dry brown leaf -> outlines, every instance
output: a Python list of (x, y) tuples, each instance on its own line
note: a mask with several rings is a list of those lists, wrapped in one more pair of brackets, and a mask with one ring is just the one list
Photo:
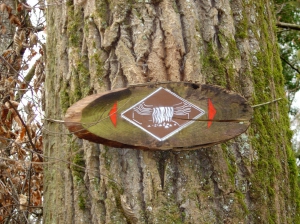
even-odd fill
[(17, 163), (16, 162), (15, 160), (8, 160), (7, 163), (8, 164), (12, 166), (13, 166)]
[[(13, 155), (17, 153), (17, 151), (18, 145), (14, 143), (13, 142), (12, 147), (10, 151), (10, 154)], [(15, 169), (14, 170), (15, 172)]]
[(30, 67), (28, 66), (30, 65), (26, 64), (22, 66), (22, 70), (26, 70)]
[(21, 147), (18, 151), (18, 159), (20, 160), (24, 160), (26, 157), (26, 151), (22, 148)]
[(12, 11), (12, 7), (11, 7), (7, 5), (6, 6), (6, 10), (10, 17)]
[(23, 171), (24, 171), (24, 169), (20, 162), (16, 164), (18, 165), (15, 166), (15, 170), (16, 172)]
[(12, 108), (10, 109), (11, 115), (14, 120), (19, 126), (19, 127), (23, 127), (22, 121), (21, 120), (14, 109)]
[(24, 43), (24, 41), (26, 37), (26, 30), (22, 29), (19, 33), (20, 40), (21, 39)]
[(1, 121), (4, 122), (5, 122), (5, 121), (7, 118), (9, 110), (5, 105), (2, 105), (1, 116)]
[[(36, 137), (35, 136), (35, 135), (37, 128), (36, 123), (35, 125), (34, 120), (33, 118), (32, 122), (28, 122), (27, 120), (27, 122), (30, 126), (31, 129), (33, 133), (32, 138)], [(32, 116), (34, 118), (38, 115), (34, 114), (36, 115)], [(34, 140), (37, 141), (39, 140)]]
[(1, 3), (0, 6), (0, 11), (3, 12), (6, 10), (7, 5), (5, 3)]
[(10, 22), (13, 24), (17, 25), (19, 28), (21, 26), (21, 22), (18, 17), (14, 16), (11, 18), (10, 17)]
[(43, 167), (44, 166), (35, 164), (31, 167), (33, 167), (34, 171), (38, 173), (43, 171)]
[(32, 47), (30, 50), (30, 55), (28, 57), (29, 62), (37, 53)]
[(12, 117), (13, 117), (12, 113), (12, 109), (9, 109), (9, 110), (6, 117), (5, 123), (7, 127), (11, 127), (12, 123)]
[(0, 170), (4, 170), (8, 168), (7, 164), (4, 162), (0, 162)]
[(20, 12), (23, 10), (23, 4), (21, 3), (19, 3), (17, 7), (17, 11)]
[(27, 205), (27, 196), (23, 194), (20, 194), (19, 196), (20, 210), (26, 210), (26, 206), (23, 205)]
[(15, 81), (14, 77), (11, 76), (7, 78), (6, 81), (8, 81), (10, 83), (14, 83)]
[(34, 206), (38, 206), (41, 205), (41, 192), (38, 190), (32, 190), (32, 201), (34, 205)]
[(35, 145), (36, 149), (40, 150), (44, 149), (43, 148), (42, 136), (38, 136), (38, 140), (37, 140)]
[(38, 40), (38, 39), (37, 35), (32, 32), (31, 31), (29, 37), (30, 45), (31, 47), (37, 44)]
[(20, 184), (21, 180), (20, 181), (20, 177), (16, 176), (17, 177), (14, 177), (11, 179), (14, 184), (15, 186), (16, 184), (16, 186)]
[(10, 101), (10, 102), (15, 109), (17, 109), (19, 105), (19, 102), (11, 100)]
[(32, 160), (34, 162), (43, 162), (43, 158), (38, 156), (37, 154), (34, 154)]
[(11, 90), (9, 91), (10, 99), (13, 100), (15, 99), (15, 95), (13, 90)]
[(13, 64), (14, 69), (17, 71), (19, 71), (21, 67), (22, 61), (22, 57), (20, 56), (16, 58)]
[(12, 39), (14, 39), (14, 43), (15, 49), (17, 53), (18, 56), (20, 52), (23, 47), (23, 42), (25, 38), (22, 31), (20, 32), (15, 32), (14, 38)]
[(19, 138), (21, 142), (24, 140), (24, 137), (26, 133), (26, 131), (25, 127), (22, 127), (19, 135)]
[(5, 25), (1, 25), (1, 34), (4, 34), (2, 35), (6, 34), (7, 30)]
[(27, 88), (27, 84), (21, 81), (19, 83), (18, 81), (19, 87), (21, 90), (25, 90)]
[(44, 51), (43, 53), (43, 48), (41, 47), (39, 48), (39, 52), (43, 57)]
[(9, 50), (5, 50), (2, 54), (2, 55), (5, 59), (9, 58), (9, 56), (13, 54), (13, 50), (11, 49), (7, 49)]

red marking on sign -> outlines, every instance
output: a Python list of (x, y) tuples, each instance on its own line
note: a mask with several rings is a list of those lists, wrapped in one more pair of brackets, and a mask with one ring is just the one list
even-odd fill
[(212, 121), (216, 113), (216, 109), (214, 108), (213, 104), (209, 98), (208, 101), (208, 121), (207, 126), (209, 129), (212, 123)]
[(109, 118), (110, 116), (111, 121), (116, 128), (117, 122), (117, 102), (115, 102), (112, 108), (109, 113)]

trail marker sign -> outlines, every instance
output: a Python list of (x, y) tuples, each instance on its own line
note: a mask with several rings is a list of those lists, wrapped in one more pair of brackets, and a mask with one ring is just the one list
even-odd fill
[(236, 93), (230, 92), (218, 86), (196, 84), (181, 82), (170, 82), (166, 83), (153, 83), (134, 86), (89, 96), (79, 101), (70, 107), (67, 111), (65, 119), (65, 123), (69, 130), (79, 137), (92, 141), (116, 147), (128, 147), (142, 149), (167, 150), (171, 149), (176, 150), (188, 150), (201, 147), (206, 147), (226, 141), (246, 131), (249, 125), (252, 114), (252, 108), (243, 97)]

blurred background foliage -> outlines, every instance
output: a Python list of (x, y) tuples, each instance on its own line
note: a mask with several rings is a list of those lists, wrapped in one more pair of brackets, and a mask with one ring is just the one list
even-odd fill
[[(299, 112), (300, 105), (298, 105), (300, 100), (295, 98), (296, 94), (299, 99), (300, 93), (300, 0), (296, 1), (279, 0), (275, 0), (275, 7), (277, 19), (277, 34), (281, 55), (282, 64), (283, 70), (283, 74), (285, 78), (285, 86), (287, 95), (289, 102), (289, 108), (291, 120), (291, 126), (294, 132), (294, 136), (292, 140), (293, 146), (297, 159), (297, 164), (300, 172), (300, 110)], [(298, 182), (300, 187), (300, 175)]]
[[(295, 95), (300, 89), (300, 33), (300, 0), (296, 1), (275, 0), (276, 6), (277, 21), (287, 23), (293, 25), (299, 25), (299, 31), (297, 27), (289, 28), (284, 28), (278, 27), (278, 32), (277, 32), (280, 49), (283, 69), (283, 73), (285, 78), (285, 84), (288, 98), (291, 106), (294, 99)], [(296, 108), (290, 107), (290, 111), (291, 115), (296, 115), (297, 111), (298, 112)]]

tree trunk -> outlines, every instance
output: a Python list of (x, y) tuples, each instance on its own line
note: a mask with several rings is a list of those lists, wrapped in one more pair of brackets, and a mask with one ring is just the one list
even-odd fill
[(272, 1), (244, 1), (240, 0), (208, 1), (162, 0), (142, 1), (108, 0), (69, 1), (65, 4), (58, 4), (53, 0), (48, 2), (47, 19), (47, 33), (46, 118), (44, 144), (48, 163), (45, 167), (44, 223), (235, 223), (300, 223), (299, 194), (295, 161), (291, 148), (287, 101), (282, 100), (255, 108), (252, 123), (246, 133), (224, 144), (192, 151), (147, 151), (112, 148), (78, 139), (68, 132), (63, 124), (50, 119), (62, 120), (67, 108), (77, 101), (88, 95), (139, 83), (167, 81), (187, 81), (219, 85), (244, 95), (253, 105), (284, 97), (284, 83), (275, 33), (275, 24)]
[[(7, 49), (12, 45), (13, 37), (15, 33), (16, 28), (11, 23), (8, 19), (8, 15), (6, 10), (3, 10), (3, 12), (1, 12), (1, 24), (0, 29), (1, 27), (0, 34), (0, 50), (1, 54)], [(13, 0), (4, 0), (3, 3), (15, 9), (15, 1)]]

